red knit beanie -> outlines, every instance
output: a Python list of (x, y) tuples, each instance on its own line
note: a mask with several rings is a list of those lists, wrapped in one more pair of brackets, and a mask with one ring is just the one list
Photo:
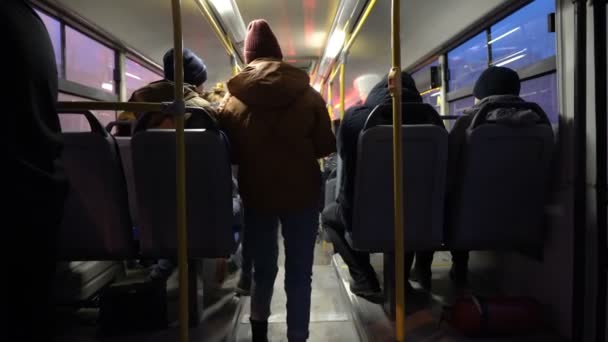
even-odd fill
[(245, 61), (247, 64), (258, 58), (267, 58), (282, 59), (283, 57), (281, 49), (277, 40), (268, 23), (262, 19), (254, 20), (249, 23), (247, 35), (245, 39), (244, 50)]

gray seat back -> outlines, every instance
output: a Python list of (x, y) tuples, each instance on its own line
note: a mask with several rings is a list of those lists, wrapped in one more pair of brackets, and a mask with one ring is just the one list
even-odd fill
[(133, 170), (133, 165), (131, 145), (131, 137), (114, 137), (117, 143), (122, 164), (123, 168), (124, 175), (126, 183), (128, 195), (129, 209), (132, 220), (133, 226), (137, 227), (137, 207), (135, 189)]
[[(187, 221), (190, 257), (227, 257), (233, 250), (235, 245), (232, 229), (232, 187), (230, 163), (228, 149), (218, 130), (193, 129), (185, 131), (186, 155)], [(176, 141), (175, 130), (149, 130), (136, 133), (132, 139), (133, 164), (141, 247), (141, 254), (148, 256), (173, 256), (177, 255), (176, 238)]]
[(459, 189), (452, 202), (449, 223), (450, 247), (457, 249), (513, 249), (524, 246), (537, 246), (543, 242), (542, 225), (547, 182), (554, 142), (552, 127), (544, 123), (531, 126), (517, 127), (495, 124), (483, 124), (468, 131), (463, 156)]
[(325, 189), (324, 206), (326, 207), (330, 204), (336, 201), (336, 189), (337, 179), (335, 178), (331, 178), (333, 179), (328, 180), (325, 185)]
[[(433, 125), (402, 126), (403, 142), (403, 175), (405, 196), (404, 207), (405, 247), (407, 251), (433, 250), (441, 248), (443, 238), (443, 218), (447, 156), (447, 132), (441, 127)], [(390, 252), (394, 250), (394, 219), (392, 137), (392, 126), (375, 126), (364, 131), (359, 135), (352, 231), (349, 238), (353, 248), (372, 252)]]
[(69, 189), (59, 236), (59, 257), (68, 260), (98, 260), (121, 259), (135, 255), (132, 240), (132, 225), (129, 212), (126, 187), (120, 159), (115, 141), (101, 126), (89, 112), (86, 116), (91, 126), (92, 132), (63, 133), (64, 147), (62, 156), (66, 174), (69, 182)]

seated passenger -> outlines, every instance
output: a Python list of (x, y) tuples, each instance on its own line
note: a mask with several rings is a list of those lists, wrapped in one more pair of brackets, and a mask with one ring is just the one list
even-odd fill
[[(184, 78), (184, 99), (186, 106), (209, 109), (212, 105), (201, 97), (204, 83), (207, 79), (207, 68), (203, 61), (195, 53), (188, 49), (183, 49)], [(171, 102), (174, 98), (174, 51), (171, 49), (165, 53), (163, 58), (164, 70), (164, 79), (150, 83), (144, 87), (137, 90), (131, 95), (129, 102)], [(166, 128), (170, 128), (174, 127), (173, 117), (169, 114), (159, 113), (155, 113), (150, 119), (146, 126), (149, 127)], [(123, 112), (118, 115), (118, 121), (129, 121), (134, 122), (141, 117), (141, 113)], [(128, 127), (122, 126), (117, 126), (117, 136), (129, 136), (131, 132)], [(190, 120), (189, 114), (186, 114), (186, 127), (196, 127), (195, 120)]]
[[(375, 271), (370, 263), (370, 257), (369, 253), (352, 250), (345, 238), (345, 231), (350, 229), (352, 222), (352, 208), (354, 196), (354, 187), (358, 137), (371, 111), (378, 105), (392, 104), (392, 99), (388, 87), (388, 76), (384, 78), (372, 88), (363, 105), (351, 107), (346, 113), (340, 127), (337, 140), (339, 155), (343, 163), (343, 167), (340, 190), (337, 201), (325, 208), (322, 217), (323, 225), (327, 228), (335, 249), (341, 256), (347, 265), (354, 282), (351, 286), (351, 292), (364, 297), (375, 297), (380, 291), (380, 286)], [(405, 72), (402, 72), (402, 102), (423, 102), (411, 76)], [(413, 115), (405, 116), (404, 124), (442, 124), (437, 113), (437, 117), (421, 117)], [(405, 274), (407, 278), (413, 259), (413, 254), (407, 254)]]
[[(485, 104), (493, 102), (526, 102), (519, 96), (521, 86), (518, 74), (514, 71), (505, 67), (490, 67), (481, 74), (474, 87), (475, 105), (465, 110), (464, 115), (457, 120), (449, 134), (448, 169), (448, 174), (453, 175), (459, 174), (463, 146), (466, 141), (466, 133), (470, 126), (474, 117)], [(457, 284), (462, 285), (467, 282), (469, 251), (452, 251), (453, 264), (450, 273), (451, 279)], [(539, 114), (531, 111), (513, 111), (497, 109), (487, 113), (495, 119), (503, 119), (508, 118), (522, 122), (536, 122), (539, 118)], [(459, 177), (448, 177), (446, 212), (454, 206), (449, 203), (454, 203), (458, 188)], [(430, 282), (430, 263), (427, 268), (422, 269), (418, 272), (428, 277)]]

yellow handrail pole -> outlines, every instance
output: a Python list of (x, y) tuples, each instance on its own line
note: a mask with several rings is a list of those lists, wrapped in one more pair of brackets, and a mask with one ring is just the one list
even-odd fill
[(216, 35), (224, 47), (226, 53), (230, 56), (234, 56), (235, 54), (233, 47), (228, 38), (220, 27), (216, 21), (209, 8), (205, 0), (199, 0), (195, 1), (198, 5), (202, 13), (206, 18)]
[(188, 249), (186, 217), (186, 187), (185, 180), (186, 176), (185, 157), (185, 144), (184, 127), (185, 115), (184, 92), (183, 55), (181, 0), (172, 0), (173, 27), (174, 33), (174, 84), (175, 82), (174, 102), (176, 129), (176, 194), (178, 265), (179, 289), (179, 337), (181, 342), (188, 342), (189, 338), (188, 277)]
[(58, 102), (58, 111), (64, 110), (103, 110), (120, 111), (143, 112), (151, 112), (162, 111), (166, 106), (161, 103), (137, 102), (106, 102), (84, 101), (73, 101), (68, 102)]
[(232, 69), (232, 76), (233, 76), (237, 75), (240, 71), (241, 70), (237, 62), (235, 57), (234, 56), (230, 56), (230, 58)]
[(333, 106), (332, 90), (332, 86), (333, 86), (332, 82), (328, 82), (327, 85), (327, 103), (328, 113), (331, 121), (332, 119), (333, 121), (333, 110), (332, 106)]
[(339, 63), (338, 65), (333, 67), (329, 77), (328, 80), (328, 82), (333, 82), (333, 81), (338, 73), (339, 73)]
[(345, 60), (343, 60), (340, 65), (339, 68), (339, 72), (340, 104), (340, 117), (341, 121), (344, 117), (345, 111)]
[(360, 31), (362, 27), (365, 23), (374, 6), (375, 5), (377, 0), (370, 0), (367, 5), (361, 17), (352, 33), (344, 46), (344, 47), (343, 51), (348, 52), (351, 46), (354, 42)]
[(396, 317), (396, 340), (399, 342), (405, 342), (405, 295), (404, 262), (405, 255), (404, 248), (404, 223), (403, 200), (404, 196), (403, 177), (402, 130), (401, 81), (401, 65), (400, 22), (400, 0), (392, 0), (391, 27), (392, 68), (389, 74), (389, 88), (392, 96), (393, 112), (393, 161), (394, 183), (394, 202), (395, 216), (394, 220), (395, 242), (395, 255), (396, 305), (395, 309)]

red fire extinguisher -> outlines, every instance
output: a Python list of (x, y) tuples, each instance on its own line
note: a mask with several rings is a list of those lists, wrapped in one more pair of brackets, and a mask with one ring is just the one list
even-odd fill
[(444, 308), (442, 320), (447, 322), (451, 327), (464, 335), (472, 337), (492, 337), (515, 336), (532, 333), (542, 327), (543, 322), (541, 305), (533, 299), (524, 297), (501, 297), (485, 298), (477, 296), (460, 298), (452, 306)]

